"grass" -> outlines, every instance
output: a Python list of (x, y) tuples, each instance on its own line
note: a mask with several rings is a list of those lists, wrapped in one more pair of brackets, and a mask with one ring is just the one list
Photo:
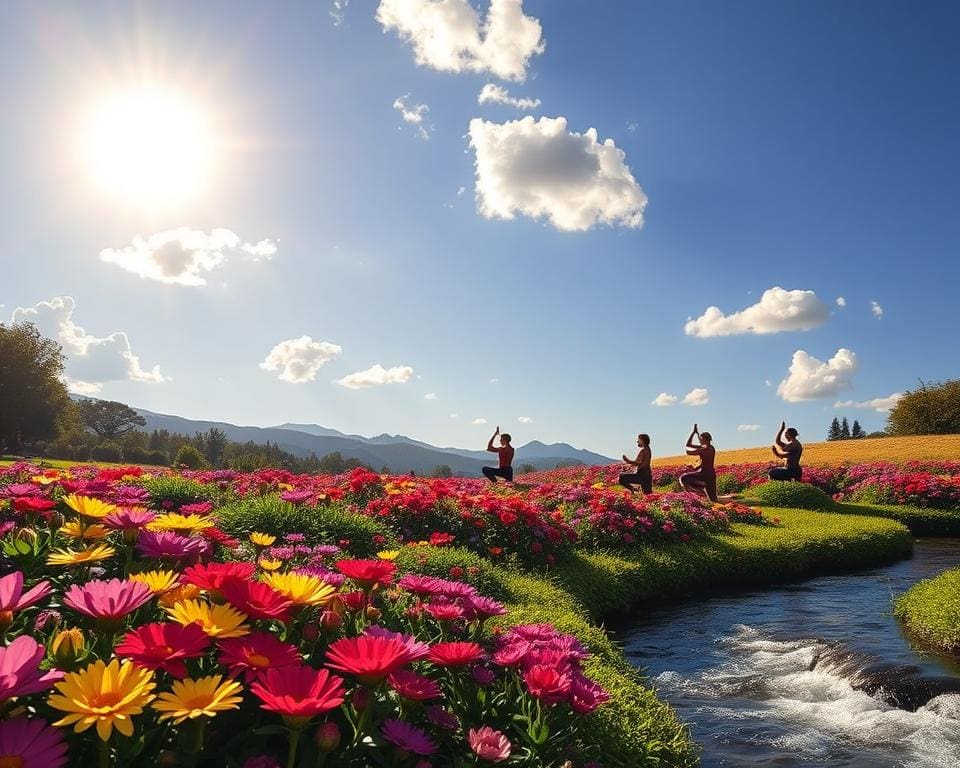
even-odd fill
[[(912, 460), (954, 460), (960, 453), (960, 434), (954, 435), (932, 435), (859, 439), (855, 440), (804, 443), (804, 461), (809, 464), (840, 464), (846, 462), (890, 461), (897, 462)], [(767, 444), (763, 447), (718, 451), (716, 459), (717, 465), (764, 462), (775, 460)], [(671, 456), (653, 459), (653, 466), (669, 466), (690, 464), (690, 456)]]
[[(51, 468), (58, 469), (68, 469), (77, 466), (112, 467), (120, 467), (137, 466), (128, 462), (118, 463), (91, 461), (80, 461), (57, 459), (35, 458), (28, 461), (45, 469)], [(11, 466), (20, 459), (0, 458), (0, 467)], [(147, 465), (141, 465), (147, 468), (157, 469), (159, 467)]]
[(951, 537), (960, 536), (960, 509), (935, 509), (905, 506), (883, 505), (868, 505), (848, 503), (836, 504), (834, 511), (845, 514), (869, 515), (888, 518), (906, 525), (914, 536), (934, 536)]
[(960, 652), (960, 568), (955, 568), (930, 579), (919, 582), (894, 602), (894, 614), (903, 621), (910, 633), (922, 643), (941, 651)]

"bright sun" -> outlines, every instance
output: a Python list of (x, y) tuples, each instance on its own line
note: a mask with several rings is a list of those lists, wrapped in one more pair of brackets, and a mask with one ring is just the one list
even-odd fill
[(196, 199), (209, 184), (213, 161), (213, 145), (210, 126), (205, 115), (180, 94), (155, 88), (140, 88), (111, 94), (94, 105), (83, 127), (81, 156), (92, 181), (103, 191), (122, 204), (139, 208), (161, 208), (180, 207)]

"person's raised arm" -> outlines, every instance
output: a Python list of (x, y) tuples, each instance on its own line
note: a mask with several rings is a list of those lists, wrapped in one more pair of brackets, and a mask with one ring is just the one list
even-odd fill
[(785, 422), (782, 421), (779, 429), (775, 439), (776, 445), (781, 449), (786, 449), (786, 444), (783, 440), (783, 434), (786, 428)]
[(784, 459), (788, 457), (788, 454), (778, 449), (777, 445), (772, 446), (772, 451), (774, 455), (781, 459)]
[(697, 424), (694, 424), (693, 429), (686, 443), (687, 455), (696, 455), (699, 451), (699, 446), (693, 443), (693, 439), (699, 432)]
[(494, 441), (500, 433), (500, 429), (498, 425), (496, 430), (488, 442), (487, 451), (492, 452), (497, 452), (500, 450), (494, 446)]

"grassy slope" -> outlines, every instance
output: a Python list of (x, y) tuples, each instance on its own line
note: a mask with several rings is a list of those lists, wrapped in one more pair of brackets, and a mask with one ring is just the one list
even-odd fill
[(902, 619), (911, 633), (923, 643), (942, 651), (960, 652), (960, 568), (956, 568), (918, 583), (895, 601), (894, 614)]
[[(927, 460), (954, 460), (960, 453), (960, 435), (927, 435), (923, 436), (894, 437), (812, 443), (804, 443), (804, 461), (809, 464), (836, 464), (847, 462)], [(717, 455), (717, 465), (773, 461), (773, 456), (769, 446), (721, 451)], [(691, 463), (688, 456), (672, 456), (653, 459), (654, 466), (671, 466)]]

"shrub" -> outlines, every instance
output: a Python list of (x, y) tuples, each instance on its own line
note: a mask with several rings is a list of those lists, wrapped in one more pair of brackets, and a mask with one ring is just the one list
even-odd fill
[(192, 445), (184, 444), (178, 451), (173, 461), (174, 467), (183, 467), (194, 470), (204, 468), (207, 464), (206, 460), (200, 452)]
[(766, 505), (785, 508), (815, 510), (831, 510), (835, 508), (835, 502), (820, 489), (805, 483), (782, 481), (770, 481), (750, 488), (748, 495)]
[(169, 459), (166, 453), (160, 450), (154, 450), (148, 452), (144, 462), (146, 464), (158, 466), (164, 466), (168, 464)]
[(893, 613), (904, 622), (909, 631), (924, 643), (942, 651), (955, 652), (960, 650), (960, 567), (945, 572), (934, 578), (921, 581), (896, 600)]
[(93, 448), (91, 452), (91, 457), (96, 461), (108, 462), (113, 463), (117, 463), (121, 461), (122, 453), (121, 448), (118, 444), (111, 442), (104, 442)]
[(150, 495), (150, 506), (157, 509), (178, 509), (184, 505), (214, 500), (216, 496), (215, 488), (196, 481), (176, 475), (161, 475), (140, 480), (137, 484), (147, 489)]
[(717, 481), (717, 492), (722, 495), (741, 492), (744, 488), (744, 485), (735, 475), (728, 473), (718, 474)]

